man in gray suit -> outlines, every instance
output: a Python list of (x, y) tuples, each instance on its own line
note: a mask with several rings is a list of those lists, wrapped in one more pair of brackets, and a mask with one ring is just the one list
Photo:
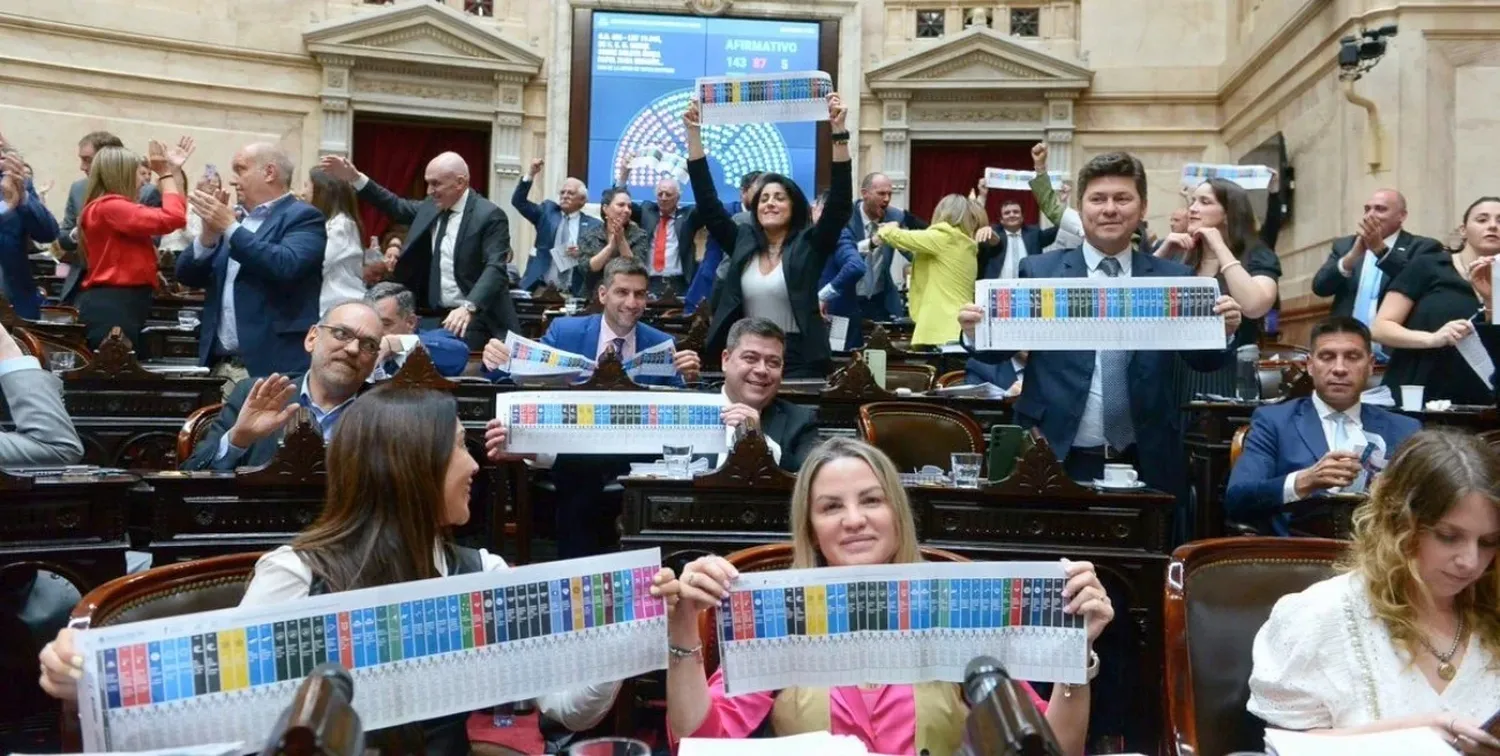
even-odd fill
[[(84, 206), (89, 173), (94, 155), (105, 147), (124, 147), (122, 141), (110, 132), (96, 131), (86, 135), (79, 141), (78, 150), (79, 166), (85, 177), (71, 184), (57, 243), (66, 252), (61, 261), (71, 266), (60, 295), (63, 304), (72, 304), (81, 289), (80, 285), (87, 266), (87, 260), (78, 254), (78, 218)], [(161, 195), (153, 182), (147, 182), (140, 190), (138, 200), (141, 204), (154, 207), (161, 207)]]
[(15, 340), (4, 327), (0, 325), (0, 391), (8, 404), (16, 429), (12, 432), (0, 432), (0, 466), (15, 467), (75, 464), (83, 457), (83, 446), (63, 404), (60, 379), (42, 368), (35, 357), (25, 355)]

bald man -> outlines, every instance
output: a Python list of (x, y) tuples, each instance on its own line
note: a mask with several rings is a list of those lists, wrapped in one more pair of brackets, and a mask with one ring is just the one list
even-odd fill
[(534, 183), (544, 164), (542, 159), (533, 159), (526, 175), (517, 185), (512, 196), (512, 206), (536, 228), (535, 247), (520, 284), (521, 289), (534, 290), (548, 284), (577, 297), (586, 297), (586, 266), (579, 249), (578, 242), (584, 232), (603, 223), (600, 219), (583, 213), (582, 209), (588, 198), (588, 189), (578, 178), (568, 176), (559, 187), (557, 201), (545, 200), (539, 204), (528, 200)]
[(197, 189), (189, 195), (189, 203), (204, 224), (192, 247), (177, 256), (176, 277), (183, 284), (207, 290), (201, 317), (199, 363), (230, 380), (225, 389), (248, 376), (306, 372), (310, 361), (302, 343), (306, 332), (317, 322), (326, 236), (322, 213), (294, 197), (289, 189), (296, 170), (289, 154), (273, 143), (253, 143), (234, 154), (229, 178), (244, 213), (239, 220), (225, 193), (216, 195)]
[(415, 294), (423, 329), (442, 327), (478, 351), (490, 339), (520, 328), (510, 296), (506, 265), (511, 253), (508, 221), (504, 212), (477, 192), (470, 190), (470, 168), (460, 155), (447, 151), (433, 158), (425, 168), (426, 198), (420, 202), (401, 198), (357, 170), (345, 157), (331, 155), (323, 157), (320, 165), (328, 174), (352, 184), (360, 197), (396, 223), (410, 226), (393, 277)]
[(1391, 282), (1410, 261), (1421, 255), (1445, 253), (1442, 244), (1435, 239), (1413, 235), (1402, 229), (1407, 216), (1406, 198), (1395, 189), (1379, 189), (1367, 201), (1353, 235), (1335, 239), (1330, 256), (1313, 278), (1312, 289), (1317, 296), (1334, 297), (1330, 314), (1354, 317), (1367, 326), (1372, 323), (1379, 302)]

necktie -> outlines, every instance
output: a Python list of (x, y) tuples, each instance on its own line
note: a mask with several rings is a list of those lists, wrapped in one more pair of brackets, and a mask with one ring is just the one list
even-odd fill
[(612, 347), (616, 357), (623, 362), (625, 358), (624, 352), (626, 341), (624, 338), (616, 338), (612, 340)]
[(452, 211), (445, 210), (440, 212), (435, 232), (432, 237), (432, 249), (428, 291), (429, 307), (438, 308), (443, 305), (442, 278), (443, 267), (442, 252), (442, 245)]
[[(1380, 289), (1383, 282), (1383, 273), (1377, 266), (1377, 261), (1372, 253), (1366, 253), (1359, 268), (1359, 281), (1353, 311), (1354, 318), (1367, 325), (1372, 324), (1377, 310)], [(1383, 355), (1383, 350), (1376, 344), (1376, 352)]]
[(670, 217), (664, 214), (660, 218), (654, 239), (652, 265), (652, 272), (659, 275), (665, 273), (666, 261), (666, 252), (669, 229)]
[[(1133, 423), (1130, 412), (1128, 372), (1131, 351), (1099, 351), (1101, 385), (1103, 389), (1103, 428), (1106, 441), (1113, 448), (1123, 450), (1135, 442)], [(1112, 257), (1107, 257), (1099, 264), (1099, 270), (1111, 278), (1120, 277), (1122, 270), (1119, 261)]]
[(1346, 450), (1349, 444), (1348, 425), (1348, 416), (1341, 412), (1337, 412), (1332, 415), (1332, 419), (1334, 424), (1333, 435), (1333, 441), (1331, 451), (1337, 451)]
[(869, 251), (867, 258), (867, 272), (856, 285), (856, 292), (859, 297), (870, 298), (880, 291), (880, 275), (889, 275), (881, 270), (879, 248), (875, 239), (878, 223), (867, 219), (865, 226), (865, 233)]

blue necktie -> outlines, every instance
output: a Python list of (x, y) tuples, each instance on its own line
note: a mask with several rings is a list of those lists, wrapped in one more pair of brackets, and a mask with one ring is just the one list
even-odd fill
[(619, 359), (623, 362), (625, 358), (624, 351), (626, 339), (622, 338), (615, 338), (612, 342), (613, 349), (618, 359)]
[[(1359, 272), (1359, 281), (1352, 315), (1367, 326), (1372, 325), (1377, 309), (1380, 289), (1383, 282), (1383, 273), (1377, 266), (1377, 261), (1374, 254), (1367, 252), (1363, 258)], [(1384, 357), (1384, 351), (1379, 345), (1375, 345), (1375, 353)]]
[[(1131, 351), (1099, 351), (1101, 385), (1103, 390), (1103, 429), (1105, 438), (1110, 447), (1119, 450), (1126, 449), (1135, 442), (1134, 428), (1130, 412), (1128, 370)], [(1119, 261), (1111, 256), (1100, 261), (1099, 270), (1111, 278), (1120, 277), (1122, 270)]]

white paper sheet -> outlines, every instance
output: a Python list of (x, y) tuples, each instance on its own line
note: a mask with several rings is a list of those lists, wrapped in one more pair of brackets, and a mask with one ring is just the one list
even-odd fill
[(661, 455), (663, 445), (692, 445), (695, 454), (717, 454), (728, 450), (720, 409), (728, 402), (723, 394), (662, 391), (592, 391), (566, 390), (513, 392), (497, 394), (497, 416), (508, 429), (507, 451), (515, 454), (536, 453), (610, 455), (641, 454)]
[(849, 735), (837, 735), (824, 731), (774, 738), (734, 739), (726, 738), (685, 738), (680, 741), (678, 756), (763, 756), (769, 752), (780, 756), (873, 756), (859, 739)]
[(717, 612), (717, 628), (726, 693), (733, 695), (797, 686), (826, 687), (862, 684), (911, 684), (930, 681), (962, 682), (967, 663), (982, 653), (996, 657), (1017, 680), (1081, 684), (1086, 680), (1087, 634), (1081, 615), (1064, 614), (1061, 592), (1067, 580), (1060, 562), (998, 562), (942, 563), (920, 563), (740, 573)]
[(672, 175), (680, 181), (688, 181), (687, 160), (685, 156), (664, 150), (660, 147), (652, 147), (635, 155), (628, 164), (630, 169), (643, 168)]
[(1272, 169), (1266, 166), (1252, 165), (1213, 164), (1191, 163), (1184, 165), (1181, 177), (1181, 187), (1193, 189), (1210, 178), (1219, 178), (1231, 181), (1248, 190), (1261, 190), (1268, 189), (1272, 176)]
[(622, 367), (627, 374), (632, 377), (644, 376), (657, 377), (669, 377), (678, 374), (674, 365), (675, 349), (674, 344), (670, 339), (646, 350), (639, 351), (623, 363)]
[(592, 372), (596, 366), (595, 361), (586, 357), (554, 348), (508, 331), (505, 342), (510, 354), (510, 360), (507, 366), (501, 366), (513, 376), (553, 376)]
[(78, 650), (85, 660), (79, 698), (85, 746), (88, 751), (141, 750), (237, 739), (258, 748), (306, 674), (322, 659), (349, 667), (362, 724), (367, 731), (534, 697), (570, 687), (606, 683), (666, 667), (666, 616), (663, 602), (648, 595), (650, 583), (660, 564), (660, 549), (650, 549), (329, 594), (265, 606), (226, 609), (83, 631), (76, 638)]
[[(1037, 175), (1035, 171), (1016, 170), (986, 167), (984, 175), (986, 188), (1023, 191), (1030, 191), (1030, 185)], [(1054, 190), (1060, 189), (1067, 176), (1064, 172), (1048, 171), (1048, 177)]]
[(988, 315), (976, 328), (976, 350), (1223, 350), (1226, 345), (1224, 318), (1212, 312), (1220, 291), (1216, 279), (1203, 277), (1161, 278), (1126, 278), (984, 279), (976, 282), (976, 300)]
[(1471, 330), (1469, 334), (1460, 339), (1456, 345), (1457, 350), (1477, 376), (1488, 386), (1492, 385), (1492, 381), (1495, 371), (1494, 364), (1477, 333)]
[[(112, 756), (231, 756), (242, 753), (247, 750), (244, 742), (228, 742), (194, 746), (186, 746), (155, 750), (126, 752), (122, 751), (111, 751)], [(14, 753), (11, 756), (27, 756), (26, 754)], [(68, 756), (86, 756), (83, 754), (77, 754)]]
[(850, 318), (844, 316), (828, 315), (828, 326), (830, 349), (836, 352), (845, 351), (847, 347), (847, 340)]
[(833, 92), (831, 75), (821, 71), (801, 71), (788, 73), (708, 77), (701, 77), (696, 80), (695, 92), (700, 106), (700, 117), (704, 125), (755, 123), (828, 121), (827, 96)]
[(1274, 756), (1454, 756), (1455, 752), (1433, 728), (1415, 728), (1368, 734), (1334, 736), (1267, 728), (1265, 737), (1268, 753)]

